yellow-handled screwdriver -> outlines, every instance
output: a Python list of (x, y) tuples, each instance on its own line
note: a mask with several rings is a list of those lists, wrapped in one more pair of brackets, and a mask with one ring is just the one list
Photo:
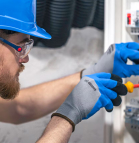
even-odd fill
[(128, 92), (131, 93), (134, 91), (134, 88), (139, 88), (139, 84), (135, 84), (135, 85), (131, 82), (129, 81), (125, 84), (124, 84), (127, 88)]

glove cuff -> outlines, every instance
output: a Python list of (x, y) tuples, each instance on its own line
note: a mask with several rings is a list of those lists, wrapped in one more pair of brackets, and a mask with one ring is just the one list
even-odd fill
[(86, 75), (91, 75), (96, 73), (95, 70), (95, 66), (97, 65), (92, 65), (94, 66), (91, 66), (88, 68), (81, 71), (82, 73), (81, 72), (81, 77), (85, 76)]
[(74, 132), (75, 128), (75, 126), (74, 122), (67, 117), (59, 113), (53, 113), (51, 117), (52, 119), (53, 116), (57, 116), (62, 118), (66, 120), (71, 124), (73, 128), (72, 132)]
[(83, 71), (87, 69), (83, 69), (80, 73), (80, 79), (82, 79), (83, 75)]

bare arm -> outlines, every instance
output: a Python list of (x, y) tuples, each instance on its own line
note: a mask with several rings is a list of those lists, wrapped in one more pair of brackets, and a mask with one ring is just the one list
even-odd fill
[(72, 132), (72, 126), (69, 122), (62, 118), (58, 117), (53, 117), (49, 124), (48, 125), (43, 135), (39, 141), (36, 143), (66, 143), (68, 142)]
[(7, 100), (0, 99), (0, 121), (12, 123), (17, 124), (37, 119), (50, 113), (57, 109), (64, 101), (73, 89), (78, 83), (80, 80), (80, 73), (79, 73), (69, 76), (56, 80), (37, 85), (29, 88), (24, 89), (19, 92), (19, 95), (15, 100), (11, 101), (5, 101)]

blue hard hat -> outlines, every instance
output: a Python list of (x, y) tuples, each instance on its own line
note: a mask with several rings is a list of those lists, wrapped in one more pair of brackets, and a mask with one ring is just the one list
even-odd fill
[(15, 31), (22, 33), (23, 33), (37, 37), (43, 38), (46, 39), (51, 39), (51, 35), (47, 33), (44, 29), (39, 27), (36, 23), (36, 0), (0, 0), (0, 29), (3, 29)]

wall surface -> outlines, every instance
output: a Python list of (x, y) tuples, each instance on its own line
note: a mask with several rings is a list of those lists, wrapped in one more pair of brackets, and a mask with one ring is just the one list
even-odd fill
[[(65, 46), (60, 49), (50, 49), (39, 47), (34, 47), (30, 54), (30, 62), (26, 64), (26, 68), (24, 72), (20, 75), (21, 88), (23, 88), (34, 85), (44, 82), (59, 78), (67, 75), (75, 73), (92, 64), (96, 63), (103, 53), (103, 32), (98, 30), (94, 28), (87, 28), (80, 30), (73, 30), (70, 38), (66, 46)], [(50, 119), (50, 115), (48, 115), (38, 120), (18, 125), (9, 124), (0, 122), (0, 143), (34, 143), (40, 137), (48, 123)], [(104, 112), (105, 111), (101, 110), (87, 121), (84, 121), (77, 126), (75, 131), (72, 136), (69, 142), (72, 143), (103, 143), (104, 133)]]

